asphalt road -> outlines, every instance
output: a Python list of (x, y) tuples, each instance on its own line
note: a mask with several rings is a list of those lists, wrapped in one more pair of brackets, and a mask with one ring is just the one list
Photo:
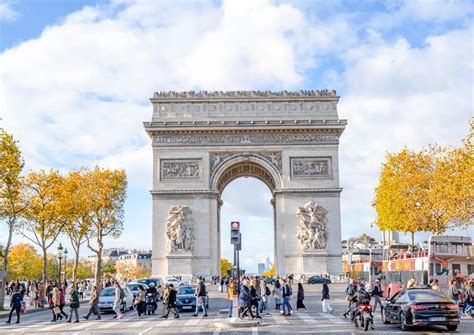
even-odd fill
[[(113, 319), (113, 314), (104, 314), (101, 321), (86, 321), (82, 318), (80, 323), (50, 322), (51, 314), (50, 310), (22, 315), (20, 324), (4, 324), (5, 319), (0, 319), (0, 334), (7, 334), (149, 334), (188, 334), (192, 333), (207, 334), (347, 334), (365, 333), (343, 317), (342, 313), (346, 306), (343, 292), (346, 285), (336, 284), (331, 284), (331, 304), (335, 310), (333, 314), (323, 314), (321, 304), (321, 285), (305, 285), (305, 304), (307, 308), (307, 312), (295, 312), (292, 316), (286, 317), (280, 316), (278, 311), (273, 310), (270, 316), (264, 316), (260, 326), (247, 329), (219, 329), (214, 326), (214, 322), (225, 320), (226, 316), (218, 313), (226, 307), (227, 301), (224, 293), (218, 292), (216, 287), (211, 287), (209, 291), (210, 299), (210, 308), (209, 317), (203, 318), (201, 313), (199, 317), (193, 317), (190, 312), (181, 313), (181, 318), (164, 320), (156, 316), (148, 316), (143, 319), (138, 319), (135, 311), (128, 311), (122, 320), (117, 321)], [(374, 330), (368, 330), (373, 334), (382, 334), (402, 333), (396, 325), (382, 325), (379, 311), (375, 317)], [(463, 317), (459, 329), (454, 333), (467, 334), (474, 334), (474, 319)], [(441, 327), (428, 327), (405, 333), (429, 334), (434, 333), (450, 333)], [(80, 315), (84, 315), (88, 308), (88, 304), (81, 304)], [(296, 309), (296, 300), (291, 300), (292, 306)], [(275, 307), (271, 299), (271, 308)]]

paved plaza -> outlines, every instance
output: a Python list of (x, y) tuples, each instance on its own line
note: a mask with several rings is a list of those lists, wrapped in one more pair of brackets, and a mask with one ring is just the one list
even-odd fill
[[(305, 303), (308, 308), (307, 312), (296, 312), (290, 317), (281, 317), (277, 311), (272, 311), (271, 316), (264, 316), (260, 326), (246, 329), (218, 329), (214, 327), (214, 322), (226, 319), (225, 315), (219, 314), (219, 310), (225, 307), (227, 302), (224, 294), (217, 291), (216, 287), (210, 287), (210, 308), (209, 317), (193, 317), (190, 312), (181, 313), (181, 318), (164, 320), (156, 316), (148, 316), (143, 319), (138, 319), (135, 311), (127, 312), (122, 320), (115, 321), (112, 314), (104, 314), (101, 321), (86, 321), (82, 319), (78, 324), (61, 322), (51, 323), (51, 311), (46, 311), (22, 315), (21, 324), (5, 324), (2, 317), (0, 324), (0, 334), (131, 334), (189, 334), (193, 333), (206, 334), (270, 334), (274, 333), (285, 334), (348, 334), (365, 333), (353, 326), (351, 322), (341, 317), (346, 304), (343, 296), (344, 284), (331, 284), (331, 303), (335, 309), (334, 314), (323, 314), (320, 301), (321, 295), (321, 285), (306, 285), (306, 296)], [(395, 325), (382, 325), (379, 312), (375, 318), (375, 329), (368, 333), (384, 334), (401, 333), (400, 329)], [(456, 333), (469, 334), (474, 334), (474, 319), (463, 317), (461, 324)], [(418, 334), (439, 333), (450, 333), (441, 327), (432, 327), (415, 330)], [(80, 309), (80, 315), (84, 315), (89, 306), (84, 303)], [(292, 300), (293, 308), (296, 302)]]

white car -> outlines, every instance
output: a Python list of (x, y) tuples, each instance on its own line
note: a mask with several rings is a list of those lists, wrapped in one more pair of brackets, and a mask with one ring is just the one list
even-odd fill
[(187, 284), (173, 277), (171, 277), (166, 279), (165, 283), (169, 285), (169, 284), (173, 284), (174, 287), (178, 288)]
[[(103, 312), (108, 311), (112, 311), (113, 306), (115, 298), (115, 287), (108, 287), (103, 289), (101, 293), (100, 293), (98, 306), (100, 311)], [(122, 301), (121, 311), (124, 312), (128, 309), (133, 310), (134, 297), (130, 290), (127, 286), (121, 287), (124, 291), (125, 296)]]

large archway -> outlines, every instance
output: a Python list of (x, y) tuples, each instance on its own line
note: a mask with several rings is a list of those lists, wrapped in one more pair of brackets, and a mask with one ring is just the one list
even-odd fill
[(208, 276), (218, 274), (220, 261), (220, 229), (228, 229), (227, 225), (221, 224), (219, 212), (222, 204), (221, 195), (226, 186), (238, 177), (256, 177), (268, 186), (272, 194), (275, 240), (275, 260), (278, 274), (309, 274), (327, 272), (336, 274), (341, 271), (339, 185), (338, 170), (338, 142), (347, 122), (337, 117), (337, 102), (339, 98), (334, 91), (320, 91), (278, 92), (241, 91), (233, 92), (175, 92), (155, 93), (152, 99), (153, 115), (151, 122), (145, 122), (145, 128), (152, 140), (153, 154), (153, 270), (154, 275)]

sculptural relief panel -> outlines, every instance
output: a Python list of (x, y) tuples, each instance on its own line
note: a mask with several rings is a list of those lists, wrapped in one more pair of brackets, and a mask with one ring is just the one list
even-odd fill
[(331, 157), (291, 157), (290, 160), (290, 164), (291, 178), (332, 178), (332, 174)]
[(160, 159), (161, 180), (170, 180), (185, 179), (183, 180), (192, 179), (200, 179), (202, 174), (201, 172), (202, 168), (200, 159), (184, 159), (178, 160), (164, 159)]
[(194, 246), (194, 239), (192, 213), (191, 209), (188, 206), (176, 205), (171, 208), (166, 219), (166, 235), (168, 239), (167, 243), (168, 251), (171, 253), (183, 251), (192, 251)]
[(326, 247), (328, 237), (327, 234), (327, 217), (326, 219), (327, 210), (320, 206), (314, 201), (310, 199), (303, 207), (299, 207), (295, 215), (297, 216), (298, 220), (297, 232), (296, 237), (300, 244), (301, 248), (305, 251), (312, 250), (325, 249)]

